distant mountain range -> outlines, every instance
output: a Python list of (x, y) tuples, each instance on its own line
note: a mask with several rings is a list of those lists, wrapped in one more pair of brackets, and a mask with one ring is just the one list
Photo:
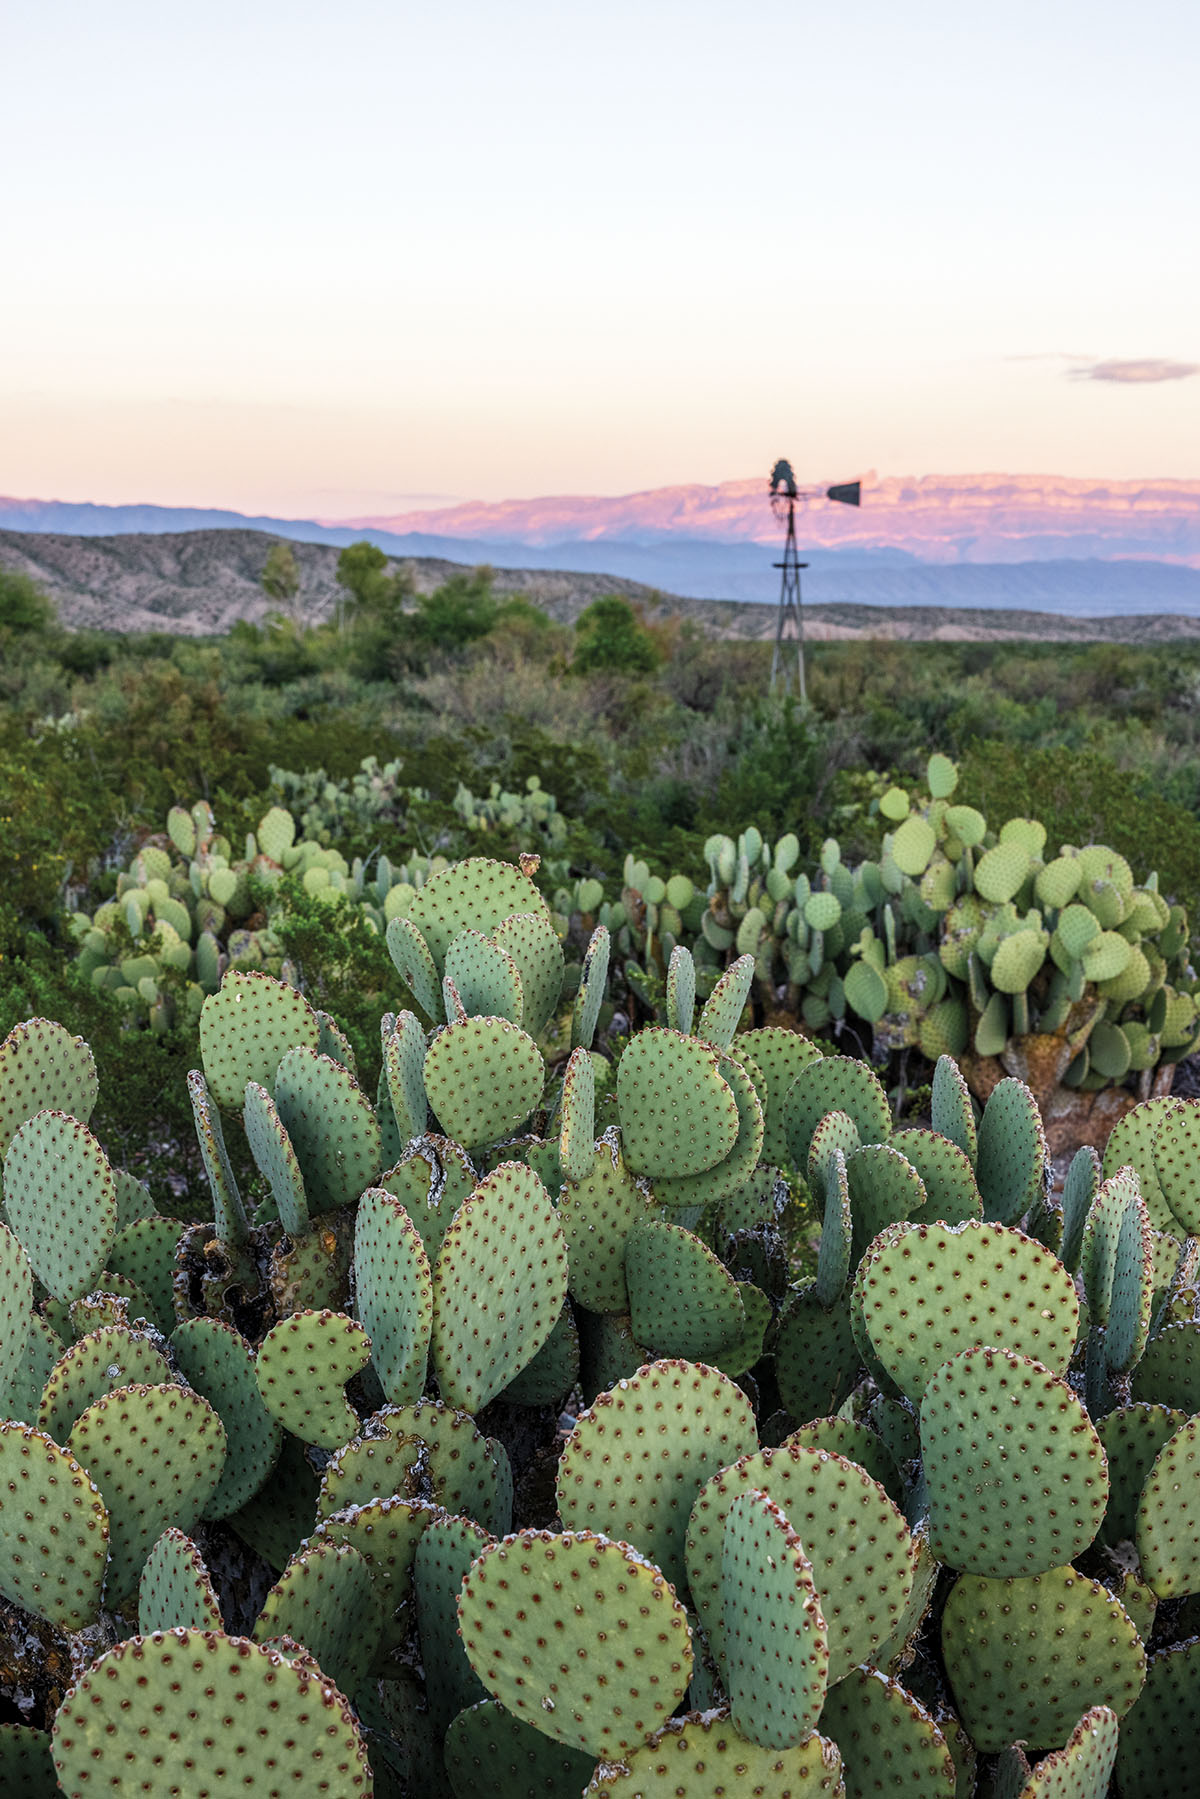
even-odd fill
[[(1074, 616), (1200, 614), (1200, 481), (1107, 482), (1048, 476), (983, 475), (865, 478), (861, 510), (814, 499), (799, 514), (806, 603), (1034, 609)], [(254, 529), (301, 541), (337, 547), (367, 537), (393, 556), (620, 578), (663, 591), (702, 599), (773, 600), (780, 529), (768, 506), (765, 479), (657, 489), (619, 497), (563, 497), (457, 505), (447, 509), (343, 520), (280, 519), (208, 509), (100, 505), (0, 498), (0, 528), (35, 534), (106, 536)]]

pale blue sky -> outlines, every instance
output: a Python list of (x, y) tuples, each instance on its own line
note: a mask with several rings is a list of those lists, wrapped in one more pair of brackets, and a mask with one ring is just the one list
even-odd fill
[(488, 497), (633, 488), (750, 475), (787, 453), (806, 476), (1003, 470), (1200, 477), (1200, 377), (1136, 383), (1070, 377), (1072, 366), (1150, 358), (1200, 364), (1199, 15), (1181, 0), (964, 4), (736, 7), (711, 0), (442, 6), (211, 0), (204, 6), (61, 2), (11, 10), (0, 35), (6, 270), (0, 308), (0, 493), (333, 514), (400, 509), (416, 494)]

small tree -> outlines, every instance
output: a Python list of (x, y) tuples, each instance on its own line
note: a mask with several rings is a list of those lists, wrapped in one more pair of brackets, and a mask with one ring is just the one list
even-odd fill
[(286, 543), (279, 542), (273, 545), (269, 552), (260, 577), (260, 584), (267, 596), (286, 608), (291, 614), (301, 586), (301, 575), (299, 565), (292, 547)]
[(394, 584), (387, 572), (388, 558), (378, 546), (364, 540), (346, 547), (339, 556), (336, 573), (336, 581), (352, 597), (349, 610), (351, 618), (359, 618), (385, 610)]
[(629, 603), (617, 596), (609, 596), (596, 601), (582, 612), (575, 624), (576, 644), (572, 666), (580, 673), (604, 671), (637, 674), (652, 673), (663, 661), (660, 649)]
[(49, 629), (56, 621), (56, 611), (53, 600), (41, 590), (30, 576), (15, 571), (0, 569), (0, 632), (22, 635), (37, 633)]

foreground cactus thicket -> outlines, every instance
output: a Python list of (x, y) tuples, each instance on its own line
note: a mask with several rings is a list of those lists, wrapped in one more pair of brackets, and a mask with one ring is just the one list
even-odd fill
[[(529, 869), (478, 858), (436, 871), (388, 915), (387, 943), (411, 1009), (384, 1014), (379, 1090), (364, 1094), (338, 1024), (270, 973), (229, 968), (199, 1014), (202, 1065), (189, 1082), (213, 1212), (200, 1226), (161, 1215), (88, 1130), (97, 1085), (89, 1049), (60, 1023), (30, 1019), (0, 1044), (0, 1395), (0, 1792), (412, 1796), (779, 1796), (892, 1794), (922, 1799), (1139, 1799), (1191, 1791), (1200, 1663), (1200, 1105), (1157, 1098), (1128, 1113), (1100, 1159), (1081, 1149), (1053, 1199), (1042, 1122), (1027, 1086), (1001, 1079), (980, 1115), (952, 1058), (937, 1062), (930, 1128), (896, 1128), (872, 1070), (775, 1026), (740, 1031), (756, 962), (744, 954), (698, 1000), (696, 963), (680, 944), (668, 959), (664, 1022), (634, 1034), (615, 1065), (593, 1049), (611, 943), (600, 925), (565, 1005), (562, 943)], [(781, 1222), (790, 1187), (780, 1170), (802, 1171), (821, 1217), (815, 1278), (796, 1283)], [(538, 1043), (566, 1039), (570, 1058), (551, 1070)], [(259, 1177), (244, 1194), (235, 1175), (247, 1148)]]

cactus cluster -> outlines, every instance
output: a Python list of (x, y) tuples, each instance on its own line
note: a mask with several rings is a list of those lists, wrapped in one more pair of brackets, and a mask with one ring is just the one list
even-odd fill
[[(898, 1129), (873, 1071), (777, 1025), (736, 1032), (757, 968), (749, 949), (709, 984), (681, 944), (670, 955), (669, 1022), (633, 1034), (615, 1066), (594, 1044), (611, 932), (595, 927), (571, 1013), (571, 1052), (549, 1067), (537, 1035), (563, 1006), (563, 949), (529, 869), (477, 858), (439, 870), (389, 920), (386, 939), (413, 1009), (385, 1013), (380, 1087), (365, 1095), (338, 1026), (270, 973), (230, 969), (203, 1005), (192, 1099), (214, 1203), (199, 1227), (162, 1217), (88, 1129), (97, 1089), (87, 1047), (56, 1022), (29, 1020), (0, 1045), (0, 1493), (1, 1786), (5, 1791), (414, 1795), (646, 1795), (1068, 1794), (1085, 1799), (1188, 1791), (1200, 1681), (1196, 1620), (1200, 1594), (1200, 1103), (1155, 1099), (1129, 1113), (1100, 1158), (1082, 1149), (1056, 1196), (1038, 1106), (1022, 1081), (1002, 1079), (980, 1112), (952, 1058), (938, 1060), (929, 1126)], [(796, 1283), (780, 1228), (784, 1165), (804, 1170), (821, 1220), (816, 1275)], [(226, 1141), (240, 1132), (261, 1178), (243, 1197)]]

